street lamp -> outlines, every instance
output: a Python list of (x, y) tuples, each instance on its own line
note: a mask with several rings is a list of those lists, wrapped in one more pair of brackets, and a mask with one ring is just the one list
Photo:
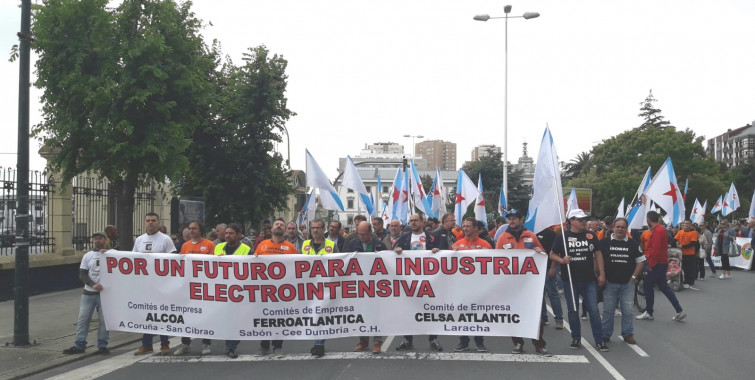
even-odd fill
[(411, 135), (407, 134), (402, 136), (407, 138), (411, 137), (412, 139), (413, 154), (412, 158), (415, 158), (416, 156), (416, 146), (414, 142), (415, 137), (418, 138), (424, 138), (424, 136), (422, 135)]
[(536, 12), (526, 12), (521, 16), (509, 16), (512, 6), (507, 4), (504, 8), (505, 16), (499, 17), (492, 17), (486, 14), (474, 16), (473, 20), (486, 22), (491, 19), (505, 19), (505, 71), (504, 94), (504, 135), (503, 158), (503, 177), (504, 199), (508, 207), (508, 197), (507, 162), (507, 155), (508, 151), (507, 142), (507, 118), (508, 96), (508, 38), (507, 34), (509, 18), (518, 18), (531, 19), (539, 17), (541, 15)]

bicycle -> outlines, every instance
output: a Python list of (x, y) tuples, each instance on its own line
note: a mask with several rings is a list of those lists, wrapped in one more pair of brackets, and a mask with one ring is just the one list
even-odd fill
[(641, 313), (645, 312), (647, 307), (646, 299), (644, 291), (644, 278), (646, 277), (647, 273), (643, 271), (640, 273), (635, 282), (634, 306), (640, 314)]

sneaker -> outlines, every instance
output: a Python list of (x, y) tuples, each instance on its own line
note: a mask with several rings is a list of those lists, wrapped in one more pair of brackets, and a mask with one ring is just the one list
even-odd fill
[(640, 320), (654, 320), (654, 316), (646, 311), (636, 317), (635, 318), (635, 319)]
[(78, 348), (74, 346), (70, 347), (70, 348), (63, 350), (63, 354), (69, 355), (72, 354), (82, 354), (86, 351)]
[(140, 346), (134, 353), (134, 355), (143, 355), (149, 353), (153, 353), (153, 347), (151, 346)]
[(584, 320), (588, 320), (588, 318), (587, 314), (582, 314), (581, 319)]
[(324, 356), (325, 352), (325, 350), (324, 345), (315, 345), (310, 349), (311, 355), (312, 355), (316, 357), (320, 357)]
[(622, 314), (620, 310), (618, 309), (616, 309), (614, 313), (614, 316), (622, 316)]
[(354, 351), (358, 352), (365, 351), (368, 349), (369, 345), (369, 343), (364, 341), (360, 341), (356, 347), (355, 347)]
[(703, 277), (698, 278), (699, 281), (703, 281), (706, 279)]
[(624, 340), (627, 344), (636, 345), (636, 342), (633, 336), (634, 335), (628, 335), (624, 337)]
[(468, 351), (469, 349), (469, 345), (464, 343), (460, 343), (456, 346), (455, 351), (456, 352), (461, 352)]
[(684, 284), (683, 283), (682, 288), (687, 289), (691, 288), (690, 287), (690, 285), (688, 284)]
[(238, 358), (238, 355), (234, 349), (227, 349), (226, 352), (226, 356), (228, 356), (230, 358), (234, 359)]
[(557, 292), (560, 294), (564, 294), (564, 290), (561, 288), (559, 288)]
[(581, 346), (580, 341), (575, 339), (574, 341), (573, 339), (569, 347), (572, 349), (579, 349)]
[(564, 329), (564, 324), (562, 320), (557, 320), (555, 324), (555, 328), (556, 330), (560, 330)]
[(405, 340), (396, 346), (396, 351), (404, 351), (413, 349), (413, 343), (407, 340)]
[(272, 352), (272, 356), (276, 358), (280, 358), (284, 357), (282, 347), (274, 347)]
[(255, 354), (255, 356), (259, 356), (258, 357), (270, 355), (270, 348), (268, 347), (260, 347), (260, 348)]
[(211, 353), (211, 349), (210, 344), (203, 344), (201, 354), (203, 355), (207, 355)]
[(731, 274), (727, 274), (726, 273), (725, 278), (729, 279), (732, 278)]
[(544, 347), (540, 348), (538, 348), (536, 349), (536, 353), (541, 356), (548, 357), (552, 357), (553, 355), (554, 354), (550, 352)]
[(717, 278), (721, 279), (725, 279), (728, 277), (724, 274), (722, 274)]
[(110, 353), (109, 349), (106, 347), (99, 347), (97, 353), (100, 355), (109, 355)]
[(169, 356), (173, 354), (172, 353), (170, 347), (167, 345), (161, 345), (160, 351), (159, 355), (165, 356)]
[(190, 348), (189, 345), (185, 344), (181, 344), (174, 352), (174, 355), (179, 356), (190, 352)]
[(512, 350), (512, 354), (522, 354), (523, 352), (523, 344), (521, 343), (516, 343), (515, 345), (514, 343), (514, 347)]
[(547, 317), (543, 319), (543, 324), (545, 325), (549, 325), (549, 320)]
[(606, 352), (610, 351), (610, 349), (608, 345), (607, 345), (605, 341), (597, 343), (597, 345), (598, 349), (602, 352)]
[(487, 349), (484, 343), (480, 342), (478, 343), (476, 343), (476, 348), (478, 352), (487, 352)]
[(372, 353), (378, 355), (376, 354), (380, 354), (382, 351), (382, 342), (374, 342), (373, 345)]
[(443, 347), (442, 346), (437, 339), (434, 339), (430, 341), (430, 346), (433, 351), (435, 351), (439, 352), (443, 351)]
[(682, 311), (682, 312), (677, 313), (672, 319), (674, 321), (678, 321), (676, 322), (683, 320), (687, 316), (685, 312)]

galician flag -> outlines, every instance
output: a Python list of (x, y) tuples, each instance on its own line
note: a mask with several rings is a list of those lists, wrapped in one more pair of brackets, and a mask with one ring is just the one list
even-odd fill
[(748, 215), (750, 220), (755, 220), (755, 191), (754, 189), (750, 209), (749, 208), (749, 213)]
[(310, 221), (315, 219), (316, 205), (317, 207), (316, 194), (314, 187), (308, 195), (304, 204), (297, 218), (297, 227), (302, 224), (308, 225)]
[(462, 169), (459, 169), (458, 174), (456, 195), (454, 212), (457, 222), (462, 221), (468, 207), (471, 203), (475, 202), (479, 194), (480, 193), (475, 185)]
[(372, 215), (374, 211), (374, 206), (371, 198), (371, 194), (367, 192), (362, 180), (351, 157), (347, 155), (347, 157), (342, 184), (346, 187), (357, 193), (361, 201), (365, 206), (367, 211), (367, 215)]
[(568, 214), (569, 211), (573, 209), (578, 209), (579, 207), (577, 199), (576, 192), (575, 188), (573, 187), (571, 191), (570, 195), (567, 201), (567, 209), (566, 213)]
[(475, 220), (482, 221), (486, 229), (488, 224), (487, 221), (486, 209), (484, 196), (484, 192), (481, 177), (481, 172), (478, 175), (478, 184), (477, 188), (479, 193), (476, 199), (475, 208)]
[(327, 176), (317, 163), (311, 154), (306, 149), (306, 167), (307, 175), (306, 186), (318, 189), (320, 200), (324, 209), (331, 210), (337, 210), (344, 211), (343, 205), (335, 189), (329, 181)]
[(412, 190), (412, 194), (415, 206), (425, 214), (429, 214), (431, 207), (428, 203), (428, 200), (422, 185), (422, 183), (415, 165), (413, 160), (414, 159), (410, 160), (410, 165), (413, 185)]
[(506, 199), (505, 192), (503, 186), (504, 185), (501, 185), (499, 195), (498, 211), (501, 216), (504, 216), (506, 211), (507, 204), (506, 203)]
[(396, 219), (401, 220), (403, 219), (399, 216), (401, 201), (401, 193), (403, 178), (402, 173), (402, 169), (399, 167), (395, 176), (387, 209), (389, 209), (391, 216), (391, 220)]
[(655, 176), (646, 190), (645, 193), (655, 204), (663, 209), (668, 214), (668, 221), (672, 226), (676, 226), (685, 220), (686, 213), (683, 198), (679, 188), (671, 160), (669, 156)]
[(690, 215), (690, 219), (694, 224), (697, 221), (702, 211), (702, 207), (699, 202), (698, 199), (695, 199)]
[(563, 207), (562, 187), (556, 152), (554, 142), (549, 128), (547, 125), (541, 141), (540, 149), (537, 160), (538, 164), (535, 171), (533, 185), (533, 196), (529, 202), (528, 213), (525, 224), (525, 227), (531, 231), (538, 232), (548, 227), (555, 225), (562, 224), (564, 221), (562, 213)]
[(706, 215), (707, 215), (706, 211), (707, 207), (707, 200), (706, 200), (701, 208), (700, 212), (698, 214), (698, 218), (696, 221), (692, 221), (694, 222), (698, 224), (698, 225), (704, 221)]
[(619, 218), (624, 218), (625, 216), (625, 200), (623, 196), (622, 199), (618, 207), (616, 217)]
[(716, 201), (711, 210), (711, 213), (716, 213), (722, 210), (722, 201), (723, 197), (721, 196), (720, 195), (717, 201)]

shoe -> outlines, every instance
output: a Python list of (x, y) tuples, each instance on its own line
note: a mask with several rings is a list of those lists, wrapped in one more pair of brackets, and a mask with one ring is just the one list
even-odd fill
[(537, 354), (546, 357), (552, 357), (553, 355), (554, 354), (550, 352), (544, 347), (540, 348), (537, 348), (536, 351)]
[(677, 313), (672, 319), (674, 321), (678, 321), (676, 322), (683, 320), (687, 316), (685, 312), (682, 311), (682, 312)]
[(227, 349), (226, 352), (226, 356), (228, 356), (230, 358), (234, 359), (238, 358), (238, 355), (234, 349)]
[(724, 274), (722, 274), (717, 278), (721, 279), (725, 279), (728, 277)]
[(174, 352), (174, 355), (179, 356), (190, 352), (190, 348), (189, 345), (185, 344), (181, 344)]
[(645, 311), (646, 312), (644, 312), (636, 317), (635, 318), (635, 319), (640, 320), (654, 320), (654, 316)]
[(636, 345), (636, 342), (633, 336), (634, 335), (628, 335), (624, 337), (624, 340), (627, 344)]
[(167, 345), (161, 345), (160, 351), (159, 355), (165, 356), (169, 356), (173, 354), (172, 353), (170, 347)]
[(72, 354), (82, 354), (86, 351), (78, 348), (74, 346), (70, 347), (70, 348), (63, 350), (63, 354), (69, 355)]
[(442, 346), (437, 339), (434, 339), (430, 341), (430, 346), (433, 351), (435, 351), (439, 352), (443, 351), (443, 347)]
[(110, 353), (109, 349), (106, 347), (99, 347), (97, 353), (100, 355), (109, 355)]
[(726, 273), (725, 278), (729, 279), (732, 278), (731, 274), (727, 274)]
[(276, 358), (280, 358), (284, 357), (282, 347), (274, 347), (272, 352), (272, 356)]
[(211, 353), (211, 349), (210, 344), (203, 344), (201, 354), (203, 355), (207, 355)]
[(523, 344), (521, 343), (516, 343), (515, 345), (514, 343), (514, 347), (512, 350), (512, 354), (522, 354), (523, 352)]
[(572, 340), (572, 341), (569, 347), (572, 349), (578, 349), (582, 346), (581, 345), (579, 340)]
[(368, 348), (369, 347), (369, 343), (368, 342), (360, 341), (353, 351), (358, 352), (366, 351)]
[(404, 351), (413, 349), (413, 343), (409, 341), (405, 340), (396, 346), (396, 351)]
[(372, 353), (376, 355), (381, 353), (382, 351), (382, 342), (374, 342), (373, 344)]
[(469, 346), (468, 344), (460, 343), (456, 346), (455, 351), (456, 352), (462, 352), (467, 351), (469, 350)]
[(608, 345), (607, 345), (605, 341), (601, 342), (600, 341), (597, 345), (598, 349), (602, 352), (606, 352), (610, 351), (610, 349)]
[(259, 357), (264, 356), (270, 355), (270, 348), (268, 347), (260, 347), (260, 348), (255, 355)]
[(487, 349), (485, 345), (481, 342), (480, 343), (476, 343), (476, 348), (478, 352), (487, 352)]
[(564, 324), (562, 320), (557, 320), (555, 324), (555, 328), (556, 330), (560, 330), (564, 329)]
[(614, 316), (622, 316), (622, 314), (620, 310), (616, 309), (614, 313)]
[(582, 314), (581, 319), (584, 320), (588, 320), (588, 318), (587, 314)]
[(545, 325), (549, 325), (549, 321), (548, 318), (544, 318), (543, 320), (543, 324)]
[(312, 355), (316, 357), (320, 357), (324, 356), (325, 352), (325, 350), (324, 345), (315, 345), (310, 349), (311, 355)]
[(703, 277), (698, 278), (699, 281), (703, 281), (706, 279)]
[(151, 346), (140, 346), (134, 353), (134, 355), (143, 355), (149, 353), (153, 353), (153, 347)]
[(683, 283), (682, 288), (687, 289), (691, 288), (690, 287), (690, 285), (688, 284), (684, 284)]
[(564, 294), (564, 290), (562, 289), (558, 289), (557, 293), (558, 292), (560, 294)]

